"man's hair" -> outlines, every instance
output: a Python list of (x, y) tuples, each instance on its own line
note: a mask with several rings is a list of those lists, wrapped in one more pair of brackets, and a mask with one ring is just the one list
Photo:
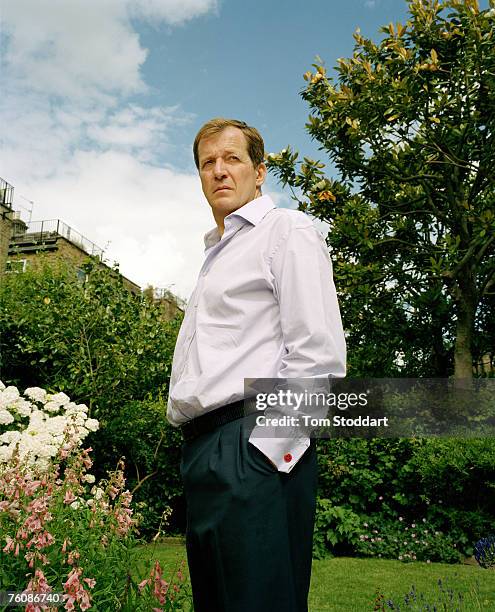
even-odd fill
[(243, 133), (245, 137), (247, 145), (247, 150), (252, 163), (256, 167), (264, 161), (264, 143), (260, 134), (256, 128), (247, 125), (245, 122), (233, 119), (219, 118), (214, 118), (204, 124), (198, 132), (194, 141), (193, 148), (194, 160), (197, 168), (199, 169), (199, 160), (198, 149), (200, 141), (217, 133), (228, 127), (234, 127), (240, 129)]

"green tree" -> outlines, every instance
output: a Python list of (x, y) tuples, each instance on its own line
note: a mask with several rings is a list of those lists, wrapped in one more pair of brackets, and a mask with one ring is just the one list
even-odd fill
[(131, 294), (123, 285), (122, 276), (89, 260), (85, 267), (86, 282), (80, 282), (70, 267), (45, 265), (39, 270), (29, 270), (22, 274), (11, 274), (4, 279), (0, 288), (0, 376), (5, 382), (22, 387), (35, 385), (65, 391), (72, 397), (88, 404), (95, 419), (109, 417), (128, 401), (134, 401), (166, 394), (171, 361), (180, 319), (164, 321), (159, 307), (149, 299)]
[[(493, 303), (495, 277), (495, 1), (490, 0), (492, 9), (480, 11), (477, 0), (414, 0), (409, 3), (410, 20), (381, 28), (385, 35), (378, 44), (356, 32), (353, 58), (339, 59), (335, 78), (330, 78), (320, 58), (304, 76), (307, 84), (301, 95), (311, 108), (307, 130), (328, 154), (339, 173), (339, 181), (325, 177), (322, 163), (307, 158), (297, 166), (297, 155), (289, 147), (268, 159), (269, 168), (293, 189), (300, 208), (329, 223), (337, 283), (343, 293), (342, 304), (350, 345), (361, 361), (353, 363), (355, 374), (395, 373), (442, 375), (453, 373), (458, 378), (471, 377), (481, 351), (494, 352), (480, 337), (484, 335), (493, 340), (493, 315), (486, 312)], [(398, 354), (407, 368), (399, 368)]]

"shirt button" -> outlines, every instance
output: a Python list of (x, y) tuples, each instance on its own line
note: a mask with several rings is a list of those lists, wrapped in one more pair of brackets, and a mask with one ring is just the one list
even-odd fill
[(289, 453), (288, 453), (284, 455), (284, 460), (285, 462), (289, 462), (292, 461), (292, 455)]

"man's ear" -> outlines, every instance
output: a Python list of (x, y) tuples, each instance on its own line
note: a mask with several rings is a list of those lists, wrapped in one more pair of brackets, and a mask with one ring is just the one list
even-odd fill
[(260, 163), (257, 169), (257, 173), (256, 184), (257, 187), (261, 187), (265, 180), (267, 172), (266, 164), (263, 162), (261, 163)]

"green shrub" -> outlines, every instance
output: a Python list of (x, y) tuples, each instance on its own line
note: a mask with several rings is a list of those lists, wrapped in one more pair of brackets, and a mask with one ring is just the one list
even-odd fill
[[(455, 562), (463, 555), (472, 555), (474, 543), (489, 532), (495, 518), (495, 441), (490, 439), (336, 439), (319, 441), (319, 495), (315, 531), (315, 555), (347, 553), (394, 558)], [(411, 544), (404, 536), (405, 526), (421, 525), (422, 537)], [(356, 527), (356, 516), (360, 522)]]
[(170, 531), (184, 530), (185, 524), (181, 511), (183, 504), (182, 486), (179, 469), (181, 454), (182, 436), (181, 432), (169, 424), (166, 418), (166, 405), (164, 399), (130, 402), (119, 407), (98, 432), (94, 432), (89, 439), (98, 458), (98, 474), (102, 474), (113, 466), (116, 457), (125, 457), (127, 472), (128, 486), (133, 495), (134, 504), (140, 519), (139, 529), (142, 536), (149, 538), (157, 533), (163, 513), (173, 509), (178, 511), (172, 513)]
[(90, 408), (91, 416), (103, 420), (125, 403), (166, 392), (175, 341), (180, 323), (180, 317), (172, 321), (164, 321), (159, 307), (146, 297), (133, 295), (125, 287), (121, 276), (91, 260), (83, 266), (87, 279), (81, 283), (70, 266), (46, 264), (39, 269), (31, 269), (22, 274), (10, 274), (3, 280), (0, 289), (0, 363), (2, 378), (6, 384), (13, 384), (19, 387), (43, 386), (64, 391), (76, 401), (86, 402)]

